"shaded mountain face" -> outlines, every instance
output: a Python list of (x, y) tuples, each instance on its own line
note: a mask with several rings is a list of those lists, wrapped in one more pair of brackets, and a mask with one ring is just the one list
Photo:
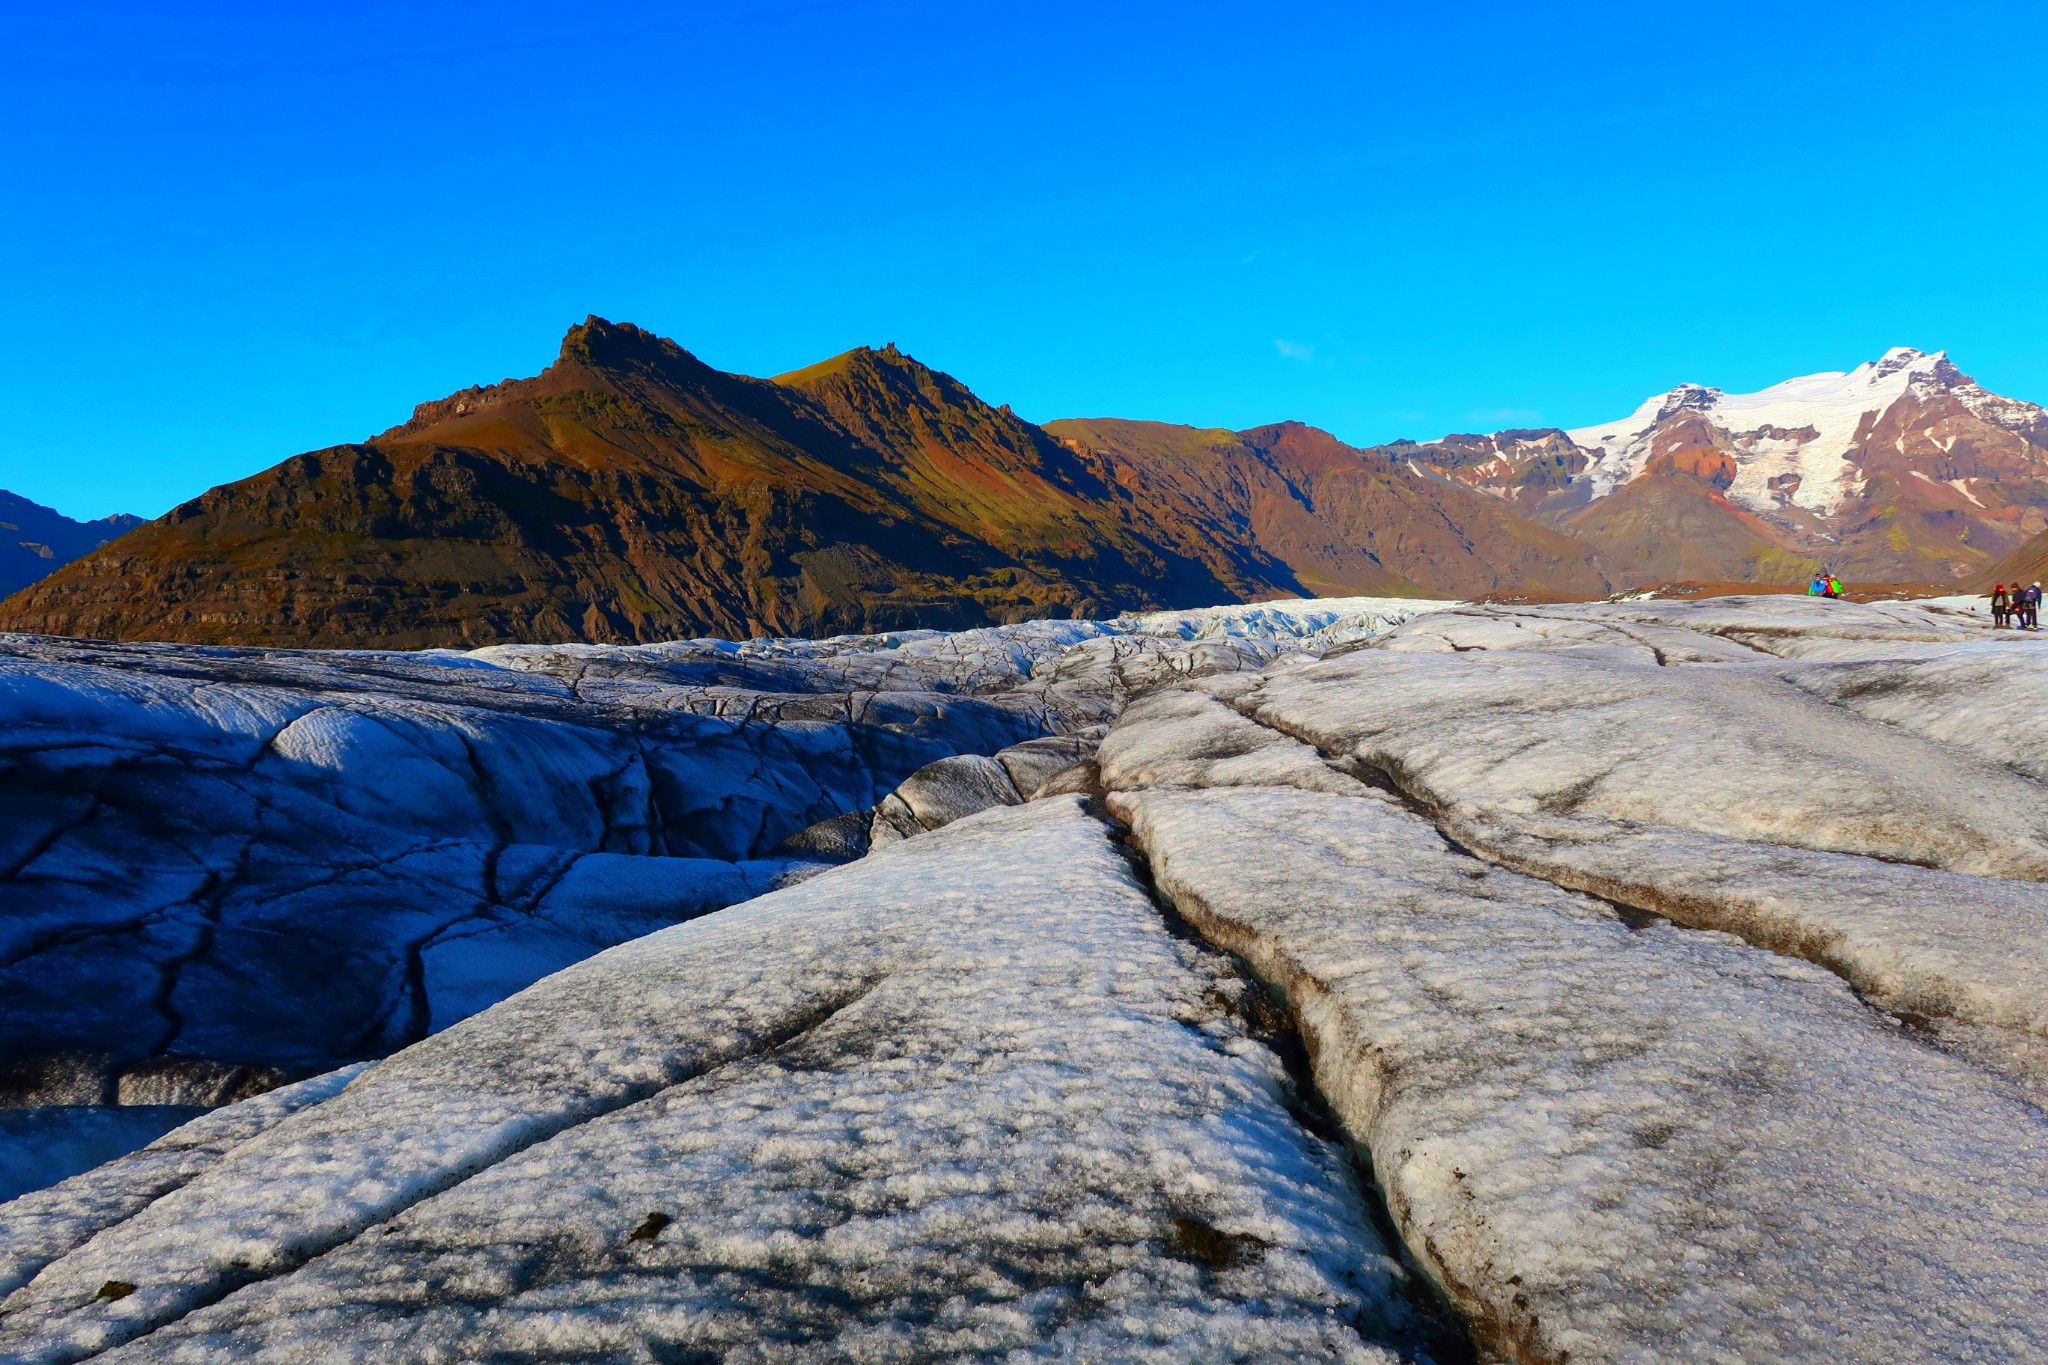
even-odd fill
[(2027, 584), (2048, 581), (2048, 530), (2029, 539), (2008, 555), (1992, 564), (1969, 580), (1966, 586), (1972, 590), (1987, 592), (1997, 585)]
[(1267, 583), (1306, 595), (1403, 594), (1474, 596), (1505, 587), (1580, 596), (1605, 592), (1607, 581), (1590, 548), (1521, 514), (1512, 506), (1374, 450), (1356, 449), (1317, 429), (1291, 422), (1239, 432), (1110, 419), (1054, 421), (1046, 427), (1123, 496), (1157, 539), (1249, 567)]
[(16, 591), (142, 524), (143, 519), (127, 513), (89, 521), (77, 521), (18, 495), (0, 489), (0, 597)]
[(124, 639), (388, 647), (830, 633), (1116, 612), (1127, 608), (1221, 601), (1265, 580), (1216, 554), (1199, 556), (1147, 536), (1082, 461), (1041, 431), (894, 350), (858, 350), (772, 381), (725, 374), (642, 329), (593, 318), (569, 331), (556, 362), (538, 377), (468, 390), (418, 408), (410, 420), (367, 442), (303, 454), (258, 475), (207, 493), (0, 606), (0, 628)]
[(1686, 383), (1649, 399), (1627, 418), (1589, 428), (1451, 436), (1432, 443), (1398, 443), (1385, 449), (1468, 487), (1484, 491), (1595, 546), (1625, 587), (1670, 576), (1682, 560), (1690, 577), (1792, 582), (1823, 566), (1862, 580), (1943, 582), (1972, 579), (2048, 525), (2048, 410), (1987, 392), (1940, 354), (1898, 348), (1847, 373), (1807, 375), (1746, 395)]

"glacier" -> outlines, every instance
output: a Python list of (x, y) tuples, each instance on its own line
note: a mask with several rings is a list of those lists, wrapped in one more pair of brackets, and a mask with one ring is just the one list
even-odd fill
[[(2048, 781), (2047, 653), (1957, 602), (1871, 604), (1756, 596), (1555, 606), (1317, 601), (887, 637), (344, 656), (8, 640), (0, 716), (10, 775), (8, 925), (15, 1130), (72, 1136), (76, 1174), (41, 1165), (0, 1210), (0, 1356), (27, 1361), (246, 1359), (1768, 1361), (2035, 1360), (2048, 1353)], [(192, 878), (225, 867), (215, 945), (194, 954), (130, 883), (193, 905)], [(408, 1025), (343, 1040), (319, 1018), (382, 991)], [(440, 914), (449, 968), (391, 972)], [(170, 1000), (203, 1045), (161, 1033), (164, 962), (185, 953)], [(305, 945), (237, 958), (233, 936), (256, 924)], [(349, 884), (376, 857), (376, 895)]]

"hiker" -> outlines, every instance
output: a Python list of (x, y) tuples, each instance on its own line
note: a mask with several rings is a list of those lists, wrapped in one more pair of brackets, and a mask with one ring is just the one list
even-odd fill
[(2038, 612), (2042, 596), (2042, 585), (2037, 581), (2025, 590), (2025, 604), (2024, 611), (2025, 629), (2039, 631)]
[(1990, 605), (1995, 630), (2006, 628), (2010, 605), (2010, 600), (2006, 586), (2000, 583), (1995, 585), (1990, 598)]
[(1824, 576), (1817, 572), (1809, 582), (1808, 591), (1809, 596), (1821, 596), (1825, 591), (1826, 586)]
[(1823, 577), (1823, 596), (1832, 599), (1840, 598), (1842, 592), (1840, 581), (1831, 573), (1825, 573)]

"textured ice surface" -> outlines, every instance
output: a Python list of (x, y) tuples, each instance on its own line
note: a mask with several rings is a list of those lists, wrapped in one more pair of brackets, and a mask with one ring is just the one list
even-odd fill
[[(1969, 873), (2032, 878), (2048, 877), (2048, 790), (2002, 765), (1834, 705), (1782, 677), (1782, 654), (1809, 657), (1848, 629), (1847, 613), (1826, 618), (1811, 640), (1797, 635), (1809, 612), (1803, 599), (1761, 599), (1741, 618), (1729, 607), (1703, 608), (1695, 645), (1623, 645), (1579, 638), (1590, 627), (1638, 633), (1651, 605), (1668, 617), (1685, 603), (1582, 608), (1557, 624), (1548, 608), (1428, 617), (1376, 646), (1273, 673), (1235, 701), (1242, 710), (1329, 753), (1390, 773), (1412, 796), (1463, 815), (1562, 815), (1664, 825), (1702, 833), (1912, 861)], [(1944, 626), (1913, 628), (1879, 617), (1862, 643), (1916, 655), (1935, 645)], [(1732, 639), (1777, 646), (1758, 665), (1674, 660), (1681, 651), (1700, 657)], [(1458, 641), (1456, 650), (1415, 649), (1438, 639)]]
[(80, 1246), (104, 1228), (118, 1224), (194, 1178), (235, 1147), (299, 1110), (332, 1097), (371, 1064), (364, 1063), (268, 1092), (196, 1117), (141, 1147), (62, 1183), (22, 1196), (0, 1209), (0, 1295), (11, 1294), (49, 1263)]
[(925, 790), (913, 830), (1021, 797), (1080, 756), (1018, 742), (1101, 726), (1130, 694), (1174, 677), (1261, 665), (1278, 653), (1386, 631), (1426, 605), (1349, 600), (1158, 614), (1114, 622), (1037, 622), (947, 634), (923, 630), (821, 641), (692, 641), (643, 647), (506, 645), (468, 653), (324, 653), (0, 638), (0, 1102), (46, 1104), (127, 1102), (123, 1078), (152, 1057), (205, 1061), (181, 1089), (162, 1071), (159, 1103), (220, 1103), (210, 1080), (221, 1065), (263, 1068), (247, 1085), (390, 1052), (611, 944), (757, 894), (866, 847), (866, 834), (781, 841), (880, 802), (930, 762), (1012, 748), (1007, 767), (986, 770), (976, 792)]
[(1658, 925), (1634, 930), (1604, 906), (1459, 854), (1424, 820), (1380, 801), (1278, 787), (1116, 794), (1164, 890), (1197, 928), (1285, 986), (1311, 1038), (1318, 1082), (1353, 1132), (1369, 1142), (1378, 1180), (1409, 1245), (1471, 1316), (1477, 1341), (1509, 1358), (1798, 1360), (2031, 1359), (2048, 1350), (2048, 1128), (2039, 1112), (1862, 1004), (1830, 973), (1723, 937)]
[[(982, 814), (773, 895), (607, 951), (383, 1062), (340, 1093), (231, 1144), (144, 1207), (118, 1207), (0, 1306), (0, 1353), (24, 1361), (109, 1360), (674, 1359), (915, 1359), (1004, 1355), (1083, 1360), (1411, 1359), (1417, 1324), (1403, 1294), (1403, 1273), (1375, 1237), (1342, 1153), (1309, 1136), (1289, 1113), (1283, 1068), (1235, 1022), (1229, 1003), (1243, 988), (1216, 956), (1172, 937), (1099, 823), (1066, 796)], [(92, 1204), (98, 1171), (36, 1196), (49, 1205)], [(95, 1297), (110, 1281), (134, 1287), (119, 1298)]]
[[(811, 824), (731, 859), (696, 856), (706, 874), (811, 879), (588, 958), (348, 1079), (228, 1105), (137, 1153), (0, 1208), (0, 1357), (186, 1359), (1372, 1359), (1416, 1354), (1426, 1329), (1342, 1157), (1247, 1019), (1259, 1001), (1210, 951), (1171, 935), (1087, 807), (1059, 791), (1099, 789), (1194, 930), (1251, 962), (1296, 1010), (1323, 1093), (1371, 1158), (1393, 1230), (1469, 1319), (1483, 1356), (1508, 1360), (2030, 1361), (2048, 1356), (2048, 953), (2048, 816), (2041, 646), (1951, 607), (1763, 598), (1441, 610), (1409, 621), (1291, 606), (961, 633), (358, 660), (348, 668), (451, 676), (545, 703), (773, 726), (913, 678), (936, 711), (970, 701), (1057, 735), (924, 756)], [(553, 885), (586, 915), (658, 915), (676, 856), (593, 848)], [(392, 829), (376, 811), (453, 795), (339, 796), (311, 785), (346, 756), (292, 786), (333, 830)], [(229, 1097), (241, 1072), (133, 1068), (115, 1086), (140, 1104), (187, 1085)], [(432, 843), (419, 859), (491, 847), (501, 888), (541, 875), (494, 839)], [(512, 967), (427, 996), (486, 1004), (518, 981)]]
[(199, 1107), (137, 1104), (125, 1106), (81, 1105), (0, 1109), (0, 1203), (54, 1183), (138, 1148), (206, 1111)]
[(2038, 1102), (2048, 1098), (2048, 920), (2048, 887), (1639, 825), (1551, 818), (1482, 821), (1452, 818), (1443, 825), (1458, 842), (1482, 857), (1693, 926), (1735, 933), (1747, 941), (1822, 964), (1842, 975), (1863, 997), (1941, 1034), (1960, 1049), (2017, 1080)]
[(147, 1135), (142, 1114), (97, 1120), (65, 1106), (215, 1105), (425, 1037), (602, 948), (756, 895), (867, 852), (873, 838), (920, 834), (991, 805), (1016, 803), (1089, 754), (1101, 727), (1130, 696), (1169, 680), (1261, 666), (1277, 655), (1380, 634), (1428, 605), (1360, 599), (1165, 613), (1111, 622), (1045, 621), (950, 634), (922, 631), (823, 640), (685, 641), (649, 646), (499, 646), (470, 653), (249, 650), (0, 637), (0, 1104), (38, 1108), (9, 1118), (19, 1147)]
[[(404, 1045), (605, 946), (773, 888), (793, 869), (762, 854), (806, 824), (872, 804), (925, 762), (959, 752), (988, 752), (1065, 724), (1014, 670), (997, 669), (1010, 687), (981, 698), (952, 691), (973, 651), (873, 665), (853, 688), (836, 665), (638, 651), (519, 651), (519, 670), (459, 655), (332, 654), (84, 644), (14, 637), (0, 646), (0, 1065), (16, 1103), (110, 1102), (128, 1070), (149, 1057), (180, 1056), (304, 1073)], [(170, 1102), (213, 1102), (209, 1096), (169, 1093)]]
[(1418, 619), (1368, 647), (1264, 672), (1199, 679), (1137, 699), (1100, 745), (1100, 776), (1164, 889), (1198, 929), (1282, 985), (1310, 1034), (1319, 1082), (1373, 1159), (1403, 1237), (1470, 1314), (1482, 1348), (1512, 1359), (2034, 1360), (2048, 1340), (2048, 1261), (2037, 1240), (2047, 1216), (2048, 890), (2042, 887), (2041, 652), (2031, 640), (1999, 639), (1954, 611), (1764, 599), (1529, 608), (1464, 607)]

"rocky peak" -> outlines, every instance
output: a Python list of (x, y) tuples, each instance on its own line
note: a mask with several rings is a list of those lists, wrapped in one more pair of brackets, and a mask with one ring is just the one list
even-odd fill
[(1872, 378), (1884, 378), (1901, 371), (1922, 368), (1931, 368), (1934, 364), (1946, 364), (1946, 352), (1938, 352), (1931, 356), (1915, 348), (1905, 347), (1894, 347), (1887, 350), (1879, 360), (1866, 363)]
[(1689, 411), (1701, 412), (1712, 410), (1724, 394), (1722, 390), (1691, 383), (1683, 383), (1673, 388), (1665, 397), (1659, 408), (1656, 420), (1660, 422), (1680, 412)]
[(629, 323), (615, 323), (594, 314), (568, 329), (561, 344), (558, 363), (584, 366), (602, 371), (680, 371), (693, 377), (709, 368), (677, 343)]

